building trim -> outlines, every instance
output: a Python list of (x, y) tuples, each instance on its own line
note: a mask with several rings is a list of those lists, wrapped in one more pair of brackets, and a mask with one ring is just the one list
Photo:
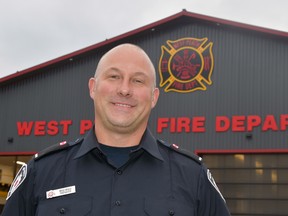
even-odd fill
[(0, 157), (5, 156), (31, 156), (37, 153), (38, 152), (0, 152)]
[(288, 153), (288, 149), (198, 149), (193, 152), (198, 155), (209, 154), (283, 154)]

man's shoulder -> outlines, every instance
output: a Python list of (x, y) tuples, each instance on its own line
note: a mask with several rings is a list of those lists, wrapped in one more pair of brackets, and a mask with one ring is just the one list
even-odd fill
[(79, 138), (74, 141), (71, 142), (65, 141), (60, 142), (56, 144), (52, 145), (45, 149), (35, 154), (33, 158), (34, 161), (40, 160), (40, 159), (45, 157), (49, 155), (53, 155), (54, 154), (62, 151), (65, 150), (69, 149), (82, 143), (83, 139), (84, 138)]
[(159, 139), (157, 140), (160, 145), (165, 147), (169, 149), (177, 154), (179, 154), (189, 158), (193, 160), (199, 164), (202, 165), (202, 158), (195, 154), (193, 152), (186, 149), (181, 148), (179, 145), (175, 144), (171, 144), (165, 141)]

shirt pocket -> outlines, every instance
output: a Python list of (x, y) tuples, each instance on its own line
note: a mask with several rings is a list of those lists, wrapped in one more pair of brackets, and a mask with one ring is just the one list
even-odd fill
[(144, 210), (145, 214), (148, 216), (195, 216), (195, 208), (194, 208), (192, 203), (190, 204), (174, 199), (145, 199)]
[(64, 216), (62, 215), (69, 216), (89, 216), (91, 212), (92, 208), (92, 198), (88, 197), (60, 197), (58, 198), (49, 199), (41, 201), (40, 200), (38, 207), (37, 206), (36, 216)]

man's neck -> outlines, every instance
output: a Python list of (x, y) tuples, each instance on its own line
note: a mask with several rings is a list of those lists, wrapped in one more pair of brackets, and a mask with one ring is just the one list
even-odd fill
[(95, 132), (98, 142), (103, 144), (105, 145), (119, 147), (126, 147), (135, 146), (139, 144), (144, 133), (146, 129), (146, 128), (140, 129), (142, 128), (138, 128), (136, 131), (126, 132), (121, 132), (113, 130), (113, 131), (100, 127), (96, 124), (95, 127)]

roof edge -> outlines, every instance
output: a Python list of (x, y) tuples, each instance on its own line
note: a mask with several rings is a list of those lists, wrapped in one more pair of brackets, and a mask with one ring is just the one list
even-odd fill
[(206, 21), (213, 22), (219, 24), (223, 24), (228, 26), (232, 26), (240, 28), (254, 31), (273, 35), (288, 38), (288, 32), (281, 31), (242, 23), (214, 17), (209, 16), (195, 13), (186, 11), (184, 8), (182, 11), (173, 15), (152, 23), (128, 32), (119, 35), (95, 44), (84, 48), (56, 58), (29, 68), (25, 69), (9, 75), (0, 78), (0, 85), (15, 78), (25, 75), (36, 70), (38, 70), (63, 61), (68, 60), (84, 53), (90, 51), (117, 41), (125, 38), (130, 37), (139, 33), (146, 30), (152, 29), (158, 26), (171, 21), (180, 17), (188, 17)]

